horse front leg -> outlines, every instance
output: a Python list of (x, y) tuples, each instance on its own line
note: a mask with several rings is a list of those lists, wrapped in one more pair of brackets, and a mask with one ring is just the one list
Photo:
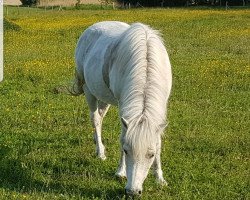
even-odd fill
[(125, 153), (121, 147), (121, 155), (118, 168), (116, 173), (114, 174), (117, 176), (121, 178), (126, 178), (126, 170), (125, 155), (126, 157)]
[(153, 165), (154, 174), (156, 178), (157, 183), (158, 183), (163, 186), (167, 186), (168, 185), (163, 176), (163, 173), (161, 165), (161, 161), (160, 157), (161, 151), (161, 140), (159, 137), (159, 143), (158, 143), (156, 152), (155, 159)]

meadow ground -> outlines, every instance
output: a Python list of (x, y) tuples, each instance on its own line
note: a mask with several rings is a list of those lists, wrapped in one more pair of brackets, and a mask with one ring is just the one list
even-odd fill
[(40, 9), (22, 8), (9, 8), (4, 33), (4, 82), (0, 83), (0, 199), (124, 199), (123, 190), (126, 181), (116, 179), (114, 174), (118, 164), (120, 124), (116, 109), (112, 107), (104, 121), (103, 136), (107, 151), (107, 160), (102, 162), (95, 157), (95, 150), (86, 102), (83, 97), (75, 97), (53, 93), (53, 88), (62, 84), (68, 84), (73, 77), (74, 67), (74, 51), (77, 40), (84, 29), (96, 22), (106, 20), (117, 20), (130, 23), (139, 21), (150, 25), (161, 32), (170, 56), (173, 70), (173, 88), (169, 106), (168, 117), (169, 125), (163, 138), (162, 158), (164, 174), (170, 186), (163, 188), (156, 185), (151, 172), (145, 182), (142, 199), (228, 199), (250, 199), (249, 190), (249, 156), (250, 148), (249, 102), (250, 97), (249, 84), (249, 49), (250, 45), (249, 30), (249, 10), (170, 9), (114, 10), (83, 10), (45, 11)]

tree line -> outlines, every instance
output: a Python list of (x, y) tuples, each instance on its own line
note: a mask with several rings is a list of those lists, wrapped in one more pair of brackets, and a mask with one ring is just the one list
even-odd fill
[(130, 4), (134, 6), (156, 7), (162, 6), (161, 7), (181, 6), (190, 6), (194, 5), (207, 6), (223, 6), (227, 5), (234, 6), (238, 6), (247, 5), (249, 2), (249, 0), (118, 0), (118, 2), (125, 4)]

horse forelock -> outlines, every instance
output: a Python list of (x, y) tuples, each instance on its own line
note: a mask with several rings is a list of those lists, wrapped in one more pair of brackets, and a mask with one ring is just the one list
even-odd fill
[(131, 121), (130, 122), (126, 133), (123, 141), (130, 147), (132, 151), (134, 156), (137, 157), (141, 155), (142, 153), (146, 153), (148, 149), (148, 148), (153, 149), (154, 149), (155, 144), (157, 137), (156, 132), (157, 128), (149, 119), (142, 115), (136, 118), (135, 118)]

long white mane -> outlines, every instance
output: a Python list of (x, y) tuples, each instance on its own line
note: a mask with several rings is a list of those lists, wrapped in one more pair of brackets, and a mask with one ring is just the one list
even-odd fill
[[(158, 32), (145, 25), (137, 23), (132, 25), (123, 33), (118, 41), (116, 48), (116, 55), (114, 61), (114, 65), (119, 68), (118, 70), (122, 77), (116, 76), (110, 76), (111, 82), (111, 90), (113, 90), (115, 94), (119, 94), (118, 101), (119, 99), (120, 116), (126, 119), (130, 123), (128, 134), (126, 134), (126, 140), (134, 147), (143, 148), (144, 144), (149, 144), (151, 140), (157, 137), (156, 132), (160, 134), (161, 130), (159, 130), (162, 124), (165, 124), (166, 110), (166, 104), (171, 88), (172, 81), (171, 76), (171, 71), (169, 59), (161, 38)], [(121, 80), (115, 80), (114, 77), (117, 77)], [(120, 81), (119, 87), (117, 85), (118, 81)], [(111, 75), (113, 69), (111, 69)]]

